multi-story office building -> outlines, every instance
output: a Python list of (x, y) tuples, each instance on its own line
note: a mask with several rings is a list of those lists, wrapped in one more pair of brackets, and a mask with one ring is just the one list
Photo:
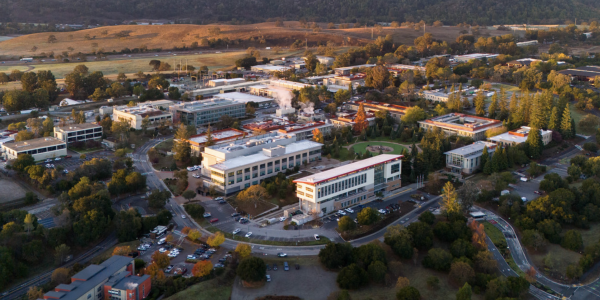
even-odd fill
[(44, 294), (43, 299), (68, 300), (140, 300), (144, 299), (149, 295), (151, 288), (151, 277), (148, 275), (136, 276), (134, 259), (129, 257), (114, 255), (99, 265), (91, 265), (71, 277), (71, 283), (67, 284), (60, 284), (51, 291)]
[(211, 182), (204, 182), (208, 185), (213, 185), (226, 194), (230, 194), (251, 186), (259, 184), (264, 180), (288, 169), (320, 158), (322, 144), (308, 140), (296, 141), (297, 136), (273, 132), (266, 134), (233, 141), (227, 145), (217, 145), (204, 148), (202, 155), (203, 175), (211, 177)]
[(214, 99), (222, 99), (234, 101), (240, 103), (246, 104), (250, 102), (257, 104), (261, 108), (268, 107), (276, 101), (272, 98), (270, 98), (254, 95), (249, 93), (235, 92), (227, 92), (229, 93), (224, 93), (213, 96)]
[(294, 180), (297, 186), (297, 195), (299, 199), (299, 205), (302, 210), (321, 216), (338, 210), (369, 202), (376, 199), (375, 193), (395, 190), (401, 187), (401, 162), (402, 155), (381, 154), (374, 157)]
[(100, 125), (92, 123), (85, 123), (81, 124), (71, 124), (64, 126), (54, 127), (54, 137), (68, 143), (75, 142), (100, 139), (102, 138), (103, 129)]
[[(521, 128), (488, 138), (488, 140), (494, 142), (503, 146), (520, 144), (526, 141), (530, 132), (531, 128), (526, 126), (522, 126)], [(540, 129), (540, 136), (541, 134), (543, 144), (546, 145), (551, 142), (552, 138), (552, 131)]]
[(233, 118), (243, 118), (246, 114), (246, 104), (230, 100), (220, 99), (212, 99), (210, 100), (205, 100), (189, 102), (171, 106), (170, 110), (174, 115), (175, 122), (181, 122), (187, 125), (194, 125), (196, 126), (212, 124), (219, 122), (222, 115), (228, 115)]
[(333, 72), (337, 75), (342, 75), (342, 76), (346, 75), (346, 76), (351, 74), (353, 69), (368, 69), (372, 68), (376, 66), (376, 64), (362, 64), (364, 65), (359, 65), (344, 67), (335, 68)]
[(496, 150), (497, 145), (491, 142), (477, 141), (475, 143), (443, 153), (446, 155), (446, 168), (455, 173), (460, 173), (471, 174), (481, 166), (481, 157), (486, 146), (490, 155)]
[(172, 122), (172, 113), (156, 108), (152, 104), (146, 105), (142, 103), (135, 107), (121, 106), (114, 107), (113, 114), (113, 121), (125, 121), (129, 122), (130, 126), (135, 129), (138, 130), (142, 129), (142, 123), (143, 119), (147, 117), (149, 119), (150, 123), (148, 128), (153, 128), (162, 122)]
[(502, 122), (498, 120), (475, 116), (457, 113), (451, 113), (446, 115), (436, 117), (418, 122), (420, 127), (427, 131), (439, 128), (448, 135), (457, 135), (471, 138), (476, 141), (485, 139), (485, 131), (491, 128), (500, 127), (502, 126)]
[(51, 158), (55, 158), (67, 155), (67, 149), (66, 142), (53, 137), (45, 137), (24, 141), (2, 143), (2, 149), (5, 154), (7, 159), (16, 159), (19, 154), (31, 154), (35, 161), (42, 161)]

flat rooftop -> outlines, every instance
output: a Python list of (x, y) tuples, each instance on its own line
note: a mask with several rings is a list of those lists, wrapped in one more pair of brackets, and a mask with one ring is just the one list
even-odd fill
[(423, 121), (419, 121), (419, 123), (424, 124), (428, 124), (437, 126), (449, 129), (471, 131), (471, 132), (475, 131), (484, 130), (492, 127), (501, 126), (502, 122), (498, 120), (475, 116), (457, 113), (451, 113), (446, 115), (436, 117)]
[(494, 58), (498, 56), (500, 54), (481, 53), (471, 53), (473, 54), (468, 54), (455, 56), (455, 58), (464, 59), (475, 59), (490, 58)]
[(350, 102), (356, 105), (364, 104), (363, 105), (363, 107), (373, 109), (378, 109), (392, 111), (396, 112), (405, 113), (410, 107), (403, 106), (386, 103), (375, 102), (375, 101), (364, 100), (362, 101), (352, 101)]
[[(243, 149), (247, 149), (272, 143), (278, 140), (289, 139), (295, 136), (291, 135), (281, 134), (275, 133), (268, 133), (264, 135), (254, 138), (247, 138), (241, 141), (236, 141), (237, 143), (230, 144), (224, 145), (219, 145), (211, 146), (210, 149), (224, 153), (232, 153)], [(263, 147), (259, 147), (262, 149)]]
[(82, 124), (71, 124), (64, 126), (60, 126), (54, 127), (57, 129), (63, 131), (75, 131), (89, 129), (100, 127), (102, 127), (100, 125), (93, 123), (84, 123)]
[(218, 94), (212, 97), (215, 98), (222, 99), (231, 100), (242, 103), (254, 102), (257, 103), (273, 101), (273, 100), (274, 99), (265, 97), (253, 95), (251, 94), (239, 92), (230, 92), (228, 93)]
[(354, 66), (342, 67), (337, 68), (333, 69), (336, 71), (338, 70), (342, 71), (347, 70), (351, 70), (355, 68), (369, 68), (374, 67), (377, 65), (375, 64), (364, 64), (360, 65), (356, 65)]
[(563, 75), (578, 76), (582, 76), (591, 77), (600, 76), (600, 67), (598, 66), (583, 66), (585, 67), (581, 67), (574, 69), (570, 69), (558, 71), (558, 73), (565, 74)]
[[(253, 164), (273, 158), (266, 155), (262, 151), (250, 155), (237, 157), (214, 165), (209, 166), (209, 168), (220, 170), (224, 171), (237, 168), (248, 165)], [(283, 146), (285, 149), (285, 155), (289, 155), (300, 151), (304, 151), (313, 148), (318, 147), (322, 147), (322, 144), (307, 140), (296, 142)], [(281, 157), (285, 158), (283, 154)]]
[(16, 142), (8, 142), (3, 144), (3, 146), (10, 149), (18, 152), (22, 151), (26, 151), (40, 148), (58, 145), (66, 145), (65, 141), (52, 137), (42, 137), (44, 138), (31, 139), (31, 140)]
[(230, 79), (215, 79), (209, 80), (209, 82), (220, 83), (220, 82), (227, 83), (236, 83), (245, 82), (245, 79), (241, 78), (232, 78)]
[(490, 142), (480, 141), (475, 142), (475, 143), (455, 149), (444, 153), (445, 154), (456, 154), (464, 157), (467, 158), (481, 151), (486, 147), (490, 150), (495, 149), (497, 145), (493, 143)]
[(279, 129), (279, 132), (286, 133), (291, 133), (299, 131), (301, 131), (309, 129), (313, 129), (321, 127), (327, 125), (331, 125), (324, 122), (309, 122), (311, 123), (299, 124), (297, 123), (288, 125), (281, 129)]
[[(501, 141), (505, 142), (510, 141), (508, 142), (522, 143), (526, 141), (528, 137), (529, 133), (532, 128), (524, 126), (519, 129), (507, 132), (488, 138), (489, 140), (497, 142)], [(551, 132), (550, 130), (546, 130), (540, 129), (540, 133), (543, 135)]]
[(267, 65), (256, 65), (251, 67), (251, 68), (256, 69), (271, 71), (285, 71), (293, 68), (290, 67), (288, 66)]
[(381, 154), (376, 156), (349, 164), (321, 172), (301, 178), (294, 180), (294, 182), (306, 183), (311, 184), (315, 184), (337, 178), (344, 175), (372, 167), (380, 164), (389, 162), (400, 159), (404, 156), (401, 155)]
[[(218, 142), (220, 140), (227, 140), (239, 137), (245, 136), (247, 134), (242, 131), (234, 129), (222, 129), (224, 130), (219, 130), (211, 132), (212, 137), (214, 142)], [(198, 144), (204, 144), (207, 140), (207, 133), (201, 133), (203, 134), (194, 135), (189, 138), (189, 141)]]
[(182, 110), (189, 111), (189, 112), (220, 107), (223, 106), (227, 106), (237, 104), (241, 104), (231, 100), (216, 98), (217, 99), (202, 100), (182, 103), (177, 105), (171, 106), (171, 109)]
[(145, 105), (141, 104), (141, 105), (133, 107), (123, 106), (115, 106), (114, 110), (134, 115), (148, 116), (153, 115), (168, 114), (168, 112), (163, 111), (159, 109), (154, 108), (150, 105)]

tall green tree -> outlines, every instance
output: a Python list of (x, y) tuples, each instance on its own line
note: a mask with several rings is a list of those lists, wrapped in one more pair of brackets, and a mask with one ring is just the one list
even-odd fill
[(542, 153), (544, 147), (540, 131), (539, 129), (535, 127), (531, 127), (526, 142), (529, 156), (534, 159), (536, 159), (540, 157)]
[(485, 97), (482, 90), (480, 90), (477, 94), (473, 101), (474, 101), (475, 111), (478, 116), (485, 116)]
[(498, 97), (496, 93), (492, 96), (492, 101), (489, 107), (488, 108), (488, 117), (494, 119), (496, 118), (496, 114), (498, 107)]
[(558, 108), (556, 106), (552, 108), (552, 110), (549, 121), (548, 125), (548, 129), (553, 131), (558, 130), (559, 130), (561, 122), (559, 121), (561, 121)]
[(567, 103), (561, 119), (560, 132), (563, 138), (565, 139), (569, 139), (574, 137), (573, 132), (570, 109), (569, 108), (569, 104)]
[(456, 295), (456, 300), (471, 300), (472, 295), (472, 291), (470, 285), (467, 283), (465, 283), (463, 287), (460, 288)]

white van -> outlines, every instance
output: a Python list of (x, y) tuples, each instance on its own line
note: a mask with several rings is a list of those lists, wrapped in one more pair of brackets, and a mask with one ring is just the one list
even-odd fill
[(528, 178), (524, 177), (522, 177), (519, 179), (523, 182), (528, 182)]

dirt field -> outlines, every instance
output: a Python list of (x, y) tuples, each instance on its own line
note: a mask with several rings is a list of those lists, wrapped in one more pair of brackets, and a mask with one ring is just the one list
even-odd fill
[(0, 187), (2, 187), (2, 195), (0, 198), (0, 204), (5, 203), (19, 199), (24, 198), (25, 196), (26, 190), (14, 181), (5, 179), (0, 177)]
[[(308, 44), (325, 43), (331, 41), (340, 46), (354, 46), (363, 44), (380, 36), (391, 34), (394, 38), (397, 44), (413, 44), (415, 38), (423, 35), (423, 30), (416, 31), (412, 28), (395, 28), (387, 27), (379, 31), (368, 28), (344, 29), (325, 29), (327, 24), (320, 24), (323, 31), (316, 33), (311, 29), (301, 28), (298, 22), (285, 22), (285, 27), (276, 27), (273, 22), (245, 25), (189, 25), (185, 24), (152, 26), (129, 25), (102, 27), (72, 32), (60, 32), (52, 33), (58, 39), (53, 43), (48, 43), (49, 33), (42, 33), (27, 35), (0, 42), (0, 47), (4, 56), (38, 55), (43, 52), (48, 53), (52, 51), (57, 54), (66, 51), (70, 53), (90, 53), (101, 48), (105, 52), (119, 51), (127, 47), (131, 49), (145, 46), (149, 49), (161, 48), (165, 50), (177, 47), (189, 46), (194, 42), (200, 43), (203, 38), (228, 39), (230, 48), (245, 48), (251, 45), (257, 48), (276, 45), (286, 47), (290, 46), (295, 40), (308, 40)], [(449, 27), (427, 27), (426, 32), (432, 33), (434, 38), (447, 41), (454, 41), (463, 28), (447, 26)], [(482, 36), (492, 36), (505, 34), (508, 32), (492, 30), (480, 29)], [(219, 35), (209, 34), (209, 29), (216, 27), (220, 29)], [(128, 37), (116, 36), (120, 33), (125, 33)], [(34, 53), (32, 50), (33, 46), (37, 47)]]

